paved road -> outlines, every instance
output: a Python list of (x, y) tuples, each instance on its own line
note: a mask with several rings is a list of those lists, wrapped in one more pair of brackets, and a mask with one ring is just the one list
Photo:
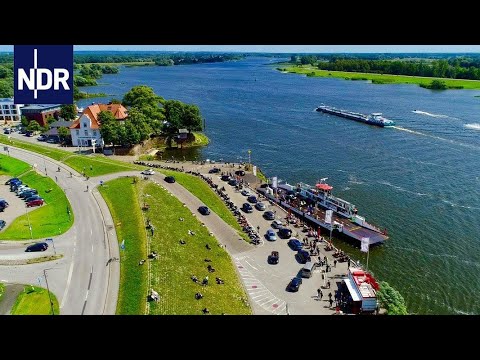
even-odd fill
[(15, 284), (6, 284), (4, 293), (0, 301), (0, 315), (10, 315), (11, 309), (13, 306), (17, 297), (24, 288), (24, 286), (23, 285)]
[[(50, 289), (57, 297), (59, 301), (61, 314), (114, 314), (117, 300), (119, 277), (119, 263), (111, 262), (107, 267), (107, 261), (112, 257), (118, 257), (118, 247), (114, 233), (111, 228), (112, 223), (109, 212), (105, 212), (106, 206), (101, 197), (91, 192), (86, 190), (86, 182), (73, 170), (55, 161), (38, 154), (10, 147), (11, 156), (31, 164), (37, 164), (37, 169), (44, 172), (45, 166), (47, 175), (53, 179), (57, 177), (59, 186), (63, 188), (70, 202), (75, 219), (74, 224), (70, 230), (62, 235), (54, 238), (56, 252), (63, 254), (63, 258), (53, 262), (13, 266), (0, 266), (0, 282), (13, 282), (46, 286), (42, 270), (47, 269), (48, 282)], [(11, 244), (0, 244), (0, 260), (4, 251), (6, 257), (12, 257), (16, 253)], [(48, 250), (40, 255), (54, 254), (53, 245)], [(18, 247), (16, 255), (21, 256), (25, 247)], [(109, 220), (110, 226), (108, 230), (105, 225)], [(62, 171), (57, 172), (58, 165)], [(70, 171), (75, 175), (71, 178)]]

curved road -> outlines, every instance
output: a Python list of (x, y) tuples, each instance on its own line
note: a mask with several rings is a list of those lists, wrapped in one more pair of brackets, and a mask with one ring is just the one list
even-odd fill
[[(10, 155), (32, 165), (37, 164), (37, 171), (45, 173), (62, 187), (71, 205), (75, 220), (71, 229), (61, 236), (54, 237), (55, 251), (64, 255), (61, 259), (49, 262), (28, 265), (6, 266), (0, 266), (0, 282), (36, 284), (46, 287), (43, 272), (46, 268), (49, 288), (58, 298), (61, 314), (115, 314), (118, 293), (119, 275), (119, 262), (107, 262), (112, 257), (119, 257), (115, 233), (109, 211), (103, 200), (96, 190), (86, 191), (86, 182), (78, 173), (63, 164), (38, 154), (9, 146)], [(17, 256), (25, 258), (23, 254), (25, 247), (24, 242), (18, 245), (12, 245), (12, 242), (3, 242), (0, 246), (0, 258), (15, 259), (15, 251), (11, 250), (17, 248)], [(41, 255), (53, 254), (54, 250), (50, 243), (49, 249)], [(56, 171), (60, 165), (61, 171)]]

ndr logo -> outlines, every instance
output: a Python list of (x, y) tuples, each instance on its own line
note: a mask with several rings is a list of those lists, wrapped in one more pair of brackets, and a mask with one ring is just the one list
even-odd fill
[(28, 104), (69, 104), (73, 103), (73, 45), (62, 46), (54, 45), (14, 45), (14, 71), (15, 76), (14, 99), (15, 103)]

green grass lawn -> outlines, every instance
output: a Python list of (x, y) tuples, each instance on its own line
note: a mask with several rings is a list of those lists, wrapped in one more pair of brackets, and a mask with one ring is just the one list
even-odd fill
[(210, 187), (207, 183), (200, 178), (192, 175), (180, 172), (159, 169), (159, 171), (167, 175), (175, 176), (176, 181), (205, 204), (208, 207), (213, 211), (228, 224), (238, 231), (239, 235), (247, 241), (250, 242), (248, 236), (243, 232), (234, 215), (227, 207), (223, 201)]
[(147, 242), (145, 230), (145, 226), (138, 201), (138, 194), (137, 185), (133, 184), (132, 178), (121, 178), (107, 182), (105, 186), (98, 188), (108, 205), (113, 218), (119, 243), (125, 238), (125, 250), (120, 250), (120, 267), (121, 271), (120, 276), (120, 284), (119, 295), (116, 314), (134, 314), (141, 315), (145, 314), (146, 305), (148, 268), (146, 264), (139, 266), (138, 264), (141, 259), (146, 259), (147, 253)]
[(31, 169), (31, 166), (28, 164), (15, 158), (5, 155), (0, 155), (0, 175), (8, 175), (13, 177), (17, 177), (22, 174)]
[[(211, 314), (251, 314), (246, 295), (241, 285), (233, 264), (228, 254), (209, 233), (208, 229), (177, 199), (160, 186), (150, 182), (142, 182), (143, 193), (150, 195), (146, 198), (150, 208), (146, 215), (152, 222), (156, 229), (151, 244), (151, 250), (159, 253), (159, 259), (151, 262), (152, 275), (151, 280), (151, 287), (160, 294), (160, 301), (151, 303), (150, 314), (158, 315), (163, 314), (202, 314), (202, 308), (208, 308)], [(205, 276), (209, 275), (209, 286), (202, 286), (190, 280), (193, 274), (201, 281)], [(216, 284), (215, 280), (217, 276), (224, 280), (226, 284), (220, 285)], [(204, 299), (196, 300), (194, 295), (198, 292), (203, 293)], [(209, 263), (217, 270), (210, 274), (207, 269)], [(186, 241), (185, 245), (178, 243), (182, 238)], [(195, 236), (189, 235), (188, 230), (194, 231)], [(211, 250), (206, 249), (206, 244), (210, 244)], [(204, 262), (207, 257), (212, 262)]]
[[(24, 291), (19, 294), (11, 311), (11, 315), (52, 315), (51, 305), (50, 305), (48, 293), (46, 289), (34, 286), (26, 285), (25, 284)], [(50, 292), (50, 297), (53, 303), (54, 314), (59, 315), (60, 313), (58, 301), (55, 295)]]
[(0, 283), (0, 302), (1, 300), (5, 290), (5, 285), (2, 283)]
[[(145, 168), (132, 164), (107, 158), (102, 155), (78, 155), (71, 152), (31, 143), (15, 139), (9, 139), (4, 135), (0, 135), (0, 143), (15, 146), (27, 150), (41, 154), (66, 164), (78, 172), (82, 174), (85, 167), (87, 176), (97, 176), (117, 172), (142, 169)], [(89, 170), (91, 165), (93, 170)]]
[(193, 133), (195, 137), (195, 141), (189, 146), (204, 146), (208, 145), (210, 141), (208, 137), (203, 133), (197, 132), (193, 132)]
[[(39, 195), (45, 200), (45, 204), (28, 213), (32, 229), (32, 233), (34, 239), (56, 236), (65, 232), (73, 225), (74, 220), (74, 216), (72, 212), (68, 216), (67, 207), (71, 209), (70, 204), (63, 191), (53, 180), (34, 171), (30, 170), (19, 177), (24, 183), (37, 190)], [(7, 224), (7, 228), (0, 233), (0, 240), (22, 240), (31, 239), (27, 214), (23, 214), (14, 220), (11, 224)], [(27, 164), (17, 159), (1, 155), (0, 158), (0, 164), (2, 169), (9, 168), (21, 172), (26, 168), (31, 167)], [(10, 173), (13, 177), (15, 173)]]
[(315, 77), (328, 77), (343, 78), (349, 80), (371, 80), (375, 83), (384, 84), (398, 83), (415, 84), (419, 85), (422, 84), (426, 85), (430, 84), (432, 80), (437, 79), (445, 82), (448, 87), (456, 87), (460, 86), (466, 89), (480, 89), (480, 80), (475, 80), (455, 79), (411, 76), (386, 74), (363, 73), (355, 72), (335, 71), (323, 70), (310, 66), (282, 66), (276, 69), (292, 73), (302, 74)]

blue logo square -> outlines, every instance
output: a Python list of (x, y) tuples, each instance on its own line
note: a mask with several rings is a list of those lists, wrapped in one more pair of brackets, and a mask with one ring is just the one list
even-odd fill
[(14, 100), (15, 104), (73, 104), (73, 45), (14, 45)]

